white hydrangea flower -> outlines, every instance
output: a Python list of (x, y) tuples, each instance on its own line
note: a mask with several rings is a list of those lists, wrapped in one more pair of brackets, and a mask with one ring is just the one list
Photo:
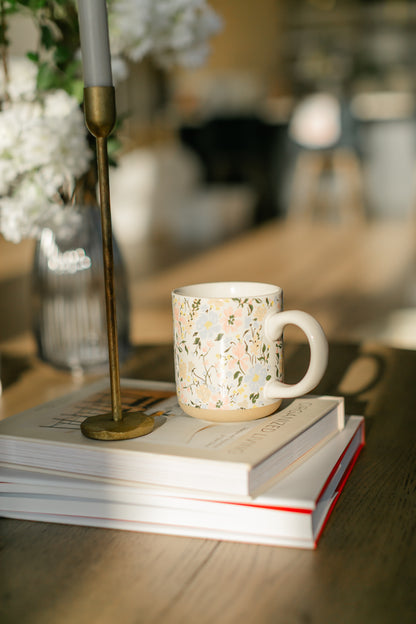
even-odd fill
[(87, 136), (83, 115), (76, 100), (63, 90), (44, 93), (43, 100), (8, 102), (0, 112), (0, 231), (6, 239), (17, 242), (23, 238), (37, 236), (42, 228), (58, 220), (57, 215), (64, 210), (60, 192), (70, 196), (77, 178), (87, 171), (92, 155), (87, 142)]
[[(62, 206), (62, 195), (70, 196), (77, 179), (88, 170), (92, 155), (88, 146), (84, 118), (76, 100), (61, 89), (41, 94), (36, 91), (37, 66), (26, 58), (10, 58), (9, 63), (9, 79), (6, 84), (4, 73), (0, 71), (0, 183), (0, 232), (9, 240), (19, 242), (22, 238), (37, 236), (43, 227), (64, 222), (66, 218)], [(113, 54), (112, 64), (115, 77), (122, 78), (127, 75), (126, 59), (135, 62), (148, 55), (164, 66), (180, 65), (195, 66), (203, 63), (209, 51), (208, 40), (221, 29), (220, 17), (202, 0), (109, 0), (109, 23), (111, 47)]]
[(109, 17), (108, 15), (111, 50), (115, 57), (125, 54), (129, 58), (136, 61), (145, 56), (151, 48), (151, 18), (152, 14), (151, 3), (147, 0), (112, 0), (110, 4)]
[(12, 159), (0, 156), (0, 196), (7, 194), (8, 190), (16, 175), (14, 164)]
[(222, 21), (205, 0), (159, 0), (155, 3), (151, 0), (112, 0), (110, 4), (109, 17), (109, 28), (112, 53), (117, 57), (124, 55), (132, 61), (138, 61), (148, 54), (163, 66), (171, 66), (176, 64), (188, 66), (198, 66), (205, 60), (209, 50), (208, 40), (221, 29)]
[[(9, 79), (7, 85), (7, 92), (9, 97), (13, 101), (24, 99), (31, 100), (35, 99), (36, 95), (37, 68), (35, 64), (26, 57), (10, 57), (8, 60), (8, 73)], [(6, 84), (4, 72), (0, 72), (0, 94), (6, 93)]]

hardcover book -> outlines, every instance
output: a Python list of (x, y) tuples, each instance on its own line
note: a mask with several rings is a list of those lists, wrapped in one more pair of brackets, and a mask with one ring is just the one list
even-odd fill
[(257, 497), (251, 498), (169, 488), (93, 479), (65, 477), (46, 472), (2, 467), (0, 488), (0, 514), (7, 517), (130, 530), (304, 548), (314, 548), (364, 444), (364, 418), (352, 416), (348, 418), (344, 429), (335, 434), (315, 452), (286, 472), (269, 488)]
[(251, 496), (265, 488), (270, 480), (296, 462), (301, 460), (344, 427), (344, 404), (342, 398), (309, 396), (287, 401), (278, 412), (261, 420), (228, 424), (214, 424), (187, 416), (178, 406), (173, 384), (122, 379), (121, 388), (122, 403), (125, 409), (140, 409), (155, 416), (155, 428), (150, 434), (136, 439), (110, 442), (94, 440), (84, 437), (80, 430), (80, 422), (89, 415), (111, 411), (111, 402), (108, 380), (101, 380), (74, 393), (0, 421), (0, 457), (4, 464), (63, 473), (168, 487), (175, 487), (227, 494)]

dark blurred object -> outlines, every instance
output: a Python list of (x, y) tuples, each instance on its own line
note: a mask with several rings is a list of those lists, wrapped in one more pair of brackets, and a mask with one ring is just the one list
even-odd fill
[(10, 278), (0, 280), (0, 317), (1, 321), (0, 328), (0, 341), (5, 341), (17, 336), (31, 328), (31, 312), (29, 302), (30, 296), (31, 282), (30, 275), (24, 274), (8, 277)]
[(29, 357), (12, 355), (7, 353), (0, 353), (0, 393), (17, 381), (26, 371), (30, 369), (32, 365)]
[(286, 140), (287, 128), (284, 124), (272, 124), (255, 115), (222, 116), (218, 115), (198, 125), (183, 125), (179, 132), (182, 143), (195, 152), (203, 164), (204, 180), (207, 184), (246, 184), (252, 188), (258, 198), (255, 210), (255, 222), (259, 223), (281, 215), (281, 208), (275, 194), (276, 178), (279, 174), (275, 166), (275, 159), (279, 145)]

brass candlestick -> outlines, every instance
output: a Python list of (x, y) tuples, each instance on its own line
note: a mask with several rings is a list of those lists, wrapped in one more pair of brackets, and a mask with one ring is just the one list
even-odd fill
[(154, 418), (146, 415), (142, 412), (122, 412), (120, 382), (115, 292), (114, 285), (114, 271), (112, 237), (107, 138), (114, 126), (116, 117), (115, 106), (115, 92), (113, 86), (93, 86), (84, 88), (84, 105), (86, 125), (91, 133), (96, 139), (98, 176), (99, 180), (104, 272), (110, 378), (111, 390), (112, 412), (87, 418), (81, 425), (81, 430), (87, 437), (103, 440), (116, 440), (132, 438), (147, 434), (154, 428)]

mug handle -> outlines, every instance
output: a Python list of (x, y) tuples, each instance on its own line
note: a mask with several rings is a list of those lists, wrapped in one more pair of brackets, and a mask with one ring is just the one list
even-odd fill
[(322, 328), (320, 324), (309, 314), (305, 312), (296, 310), (290, 310), (276, 313), (265, 319), (265, 331), (266, 339), (272, 341), (278, 340), (282, 335), (284, 327), (289, 324), (297, 326), (304, 332), (308, 340), (310, 348), (310, 361), (308, 369), (304, 377), (297, 384), (286, 384), (277, 380), (268, 381), (265, 387), (265, 396), (269, 399), (292, 398), (301, 396), (308, 393), (316, 387), (324, 375), (327, 366), (328, 358), (328, 343)]

